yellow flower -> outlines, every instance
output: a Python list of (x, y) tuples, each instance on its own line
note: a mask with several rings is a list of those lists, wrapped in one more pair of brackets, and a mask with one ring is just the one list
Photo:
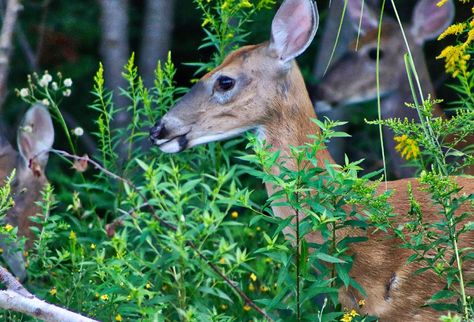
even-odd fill
[(222, 304), (220, 307), (221, 309), (225, 311), (226, 309), (227, 311), (228, 306), (226, 304)]
[(2, 254), (4, 250), (2, 249), (4, 248), (0, 248), (0, 254)]
[(246, 305), (243, 306), (244, 311), (248, 312), (249, 310), (250, 312), (251, 308), (250, 306), (246, 304)]
[(395, 138), (393, 139), (398, 143), (395, 148), (395, 149), (401, 153), (401, 156), (408, 160), (412, 158), (415, 159), (419, 156), (420, 152), (420, 150), (416, 141), (410, 138), (407, 135), (403, 134), (405, 135), (393, 137)]
[(251, 273), (250, 278), (253, 282), (256, 282), (257, 278), (257, 276), (253, 273)]
[(206, 17), (201, 25), (201, 27), (205, 27), (208, 23), (212, 22), (210, 18), (208, 16), (207, 19)]
[(57, 294), (57, 290), (56, 287), (54, 287), (48, 292), (53, 296), (55, 296)]
[(115, 321), (120, 322), (122, 321), (122, 318), (120, 314), (117, 314), (115, 317)]
[(240, 5), (239, 3), (240, 7), (245, 8), (251, 8), (252, 6), (252, 4), (247, 0), (241, 0)]
[(346, 312), (340, 320), (342, 322), (350, 322), (352, 321), (354, 317), (359, 316), (359, 314), (353, 308), (350, 312)]
[(91, 250), (95, 250), (96, 248), (96, 246), (93, 242), (90, 246)]
[(362, 299), (358, 301), (359, 308), (360, 307), (362, 307), (366, 304), (365, 299)]
[(269, 291), (269, 288), (267, 286), (263, 285), (260, 286), (260, 291), (263, 293), (265, 293)]
[(233, 211), (231, 214), (231, 216), (233, 219), (237, 219), (239, 215), (237, 211)]
[(450, 26), (438, 36), (438, 40), (441, 40), (445, 38), (446, 36), (451, 35), (458, 35), (462, 33), (465, 29), (465, 24), (463, 23), (458, 23)]
[(146, 289), (151, 289), (152, 287), (151, 283), (148, 282), (145, 286)]
[(9, 232), (15, 228), (11, 225), (10, 224), (6, 224), (4, 227), (4, 229), (8, 232)]
[(104, 301), (110, 300), (109, 299), (109, 298), (107, 294), (104, 294), (99, 297)]
[(250, 292), (254, 292), (255, 291), (255, 287), (253, 283), (250, 283), (248, 288)]
[(219, 263), (223, 265), (224, 264), (226, 263), (225, 259), (223, 258), (222, 257), (219, 261)]
[(76, 233), (73, 231), (71, 231), (69, 237), (69, 239), (74, 240), (78, 239), (77, 238)]
[(440, 0), (436, 5), (439, 7), (443, 6), (448, 0)]
[(256, 229), (257, 232), (260, 232), (261, 231), (261, 227), (259, 226), (257, 226)]

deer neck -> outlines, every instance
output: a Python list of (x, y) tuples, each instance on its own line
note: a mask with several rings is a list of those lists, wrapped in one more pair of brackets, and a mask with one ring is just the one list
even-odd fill
[[(297, 147), (313, 141), (307, 135), (315, 135), (317, 136), (321, 134), (320, 128), (310, 120), (316, 118), (315, 112), (305, 86), (304, 80), (296, 63), (293, 63), (291, 69), (283, 80), (277, 85), (278, 91), (277, 98), (270, 102), (272, 108), (271, 115), (261, 128), (260, 134), (262, 139), (265, 139), (273, 151), (280, 151), (280, 158), (277, 162), (285, 161), (285, 166), (292, 169), (296, 170), (296, 164), (290, 159), (288, 160), (284, 158), (291, 156), (290, 147), (292, 146)], [(317, 152), (315, 156), (319, 165), (324, 166), (325, 162), (335, 163), (328, 150), (325, 147)], [(273, 207), (273, 211), (278, 217), (285, 218), (294, 214), (293, 210), (288, 207)], [(275, 189), (271, 184), (266, 184), (268, 195), (272, 195)], [(273, 174), (278, 175), (279, 171), (278, 167), (272, 167)]]
[[(307, 135), (320, 135), (320, 128), (311, 120), (317, 118), (305, 85), (304, 80), (298, 67), (294, 61), (290, 70), (287, 74), (277, 85), (277, 98), (270, 101), (271, 107), (271, 111), (268, 119), (261, 128), (261, 134), (268, 144), (272, 146), (273, 151), (279, 150), (281, 154), (281, 158), (287, 157), (291, 155), (290, 150), (291, 146), (297, 147), (313, 141)], [(316, 155), (319, 164), (323, 165), (325, 161), (332, 163), (334, 162), (327, 149), (323, 148)], [(296, 165), (289, 163), (290, 168)]]

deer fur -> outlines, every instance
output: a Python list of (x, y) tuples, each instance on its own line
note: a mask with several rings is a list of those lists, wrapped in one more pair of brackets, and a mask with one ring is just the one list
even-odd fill
[[(323, 78), (316, 91), (317, 101), (316, 106), (332, 107), (343, 106), (372, 100), (377, 97), (376, 78), (376, 56), (379, 16), (375, 11), (366, 4), (361, 11), (361, 0), (348, 0), (348, 12), (354, 27), (357, 31), (361, 20), (361, 33), (357, 48), (355, 38), (345, 55), (335, 63)], [(380, 75), (381, 115), (382, 119), (399, 118), (420, 121), (416, 110), (405, 106), (405, 102), (413, 102), (412, 94), (410, 89), (403, 55), (407, 50), (398, 23), (390, 17), (384, 16), (383, 20), (380, 47)], [(414, 9), (411, 23), (405, 27), (406, 35), (424, 94), (425, 99), (429, 93), (434, 98), (435, 92), (428, 70), (423, 50), (424, 43), (437, 37), (452, 22), (454, 15), (454, 3), (450, 0), (441, 8), (436, 6), (437, 0), (419, 0)], [(406, 165), (406, 161), (395, 148), (394, 133), (385, 126), (383, 134), (385, 147), (389, 157), (389, 168), (397, 178), (412, 177), (415, 173), (415, 169)], [(462, 149), (474, 143), (474, 136), (470, 136), (467, 141), (457, 145), (457, 149)], [(444, 113), (439, 105), (434, 105), (434, 116), (445, 117)], [(474, 174), (474, 165), (465, 169), (466, 174)], [(452, 141), (454, 136), (447, 140)]]
[[(250, 130), (256, 130), (262, 138), (283, 156), (290, 155), (290, 146), (299, 146), (311, 141), (307, 135), (320, 135), (320, 130), (311, 119), (316, 117), (300, 71), (294, 60), (312, 41), (318, 20), (316, 5), (311, 0), (285, 0), (273, 20), (271, 41), (258, 45), (244, 47), (230, 54), (222, 64), (206, 75), (173, 107), (156, 124), (150, 131), (150, 138), (163, 152), (175, 153), (200, 144), (229, 138)], [(416, 264), (405, 264), (412, 252), (398, 247), (399, 241), (381, 232), (355, 232), (355, 234), (367, 234), (368, 241), (351, 245), (350, 252), (355, 256), (351, 276), (363, 286), (367, 293), (367, 298), (352, 288), (341, 288), (339, 298), (344, 308), (356, 308), (360, 313), (378, 316), (381, 321), (438, 321), (437, 315), (430, 309), (422, 306), (434, 293), (443, 287), (443, 281), (430, 271), (417, 275), (412, 274), (420, 267)], [(415, 198), (420, 202), (426, 221), (438, 221), (437, 209), (427, 194), (420, 189), (420, 185), (415, 178), (388, 182), (387, 187), (394, 192), (390, 202), (398, 215), (394, 220), (394, 225), (404, 222), (410, 206), (407, 184), (412, 184)], [(460, 193), (473, 193), (474, 180), (460, 177), (455, 180), (463, 189)], [(273, 207), (275, 215), (285, 219), (296, 214), (288, 207)], [(331, 156), (325, 149), (315, 155), (319, 164), (333, 163)], [(460, 242), (460, 247), (473, 246), (474, 234), (468, 233)], [(321, 234), (315, 231), (307, 236), (308, 241), (321, 242)], [(474, 273), (472, 262), (465, 263), (468, 275)], [(357, 301), (365, 298), (366, 306), (358, 308)], [(473, 212), (472, 207), (464, 206), (459, 212)], [(267, 185), (268, 194), (272, 195), (274, 187)], [(379, 191), (385, 191), (385, 185), (381, 184)], [(296, 166), (286, 162), (289, 167)]]
[[(40, 211), (39, 206), (35, 203), (41, 199), (41, 192), (47, 181), (45, 170), (48, 158), (48, 152), (52, 146), (54, 139), (54, 130), (51, 118), (47, 108), (40, 104), (36, 104), (28, 110), (21, 122), (17, 134), (18, 152), (11, 146), (7, 139), (0, 134), (0, 180), (2, 185), (6, 178), (11, 175), (15, 168), (16, 172), (12, 186), (12, 196), (14, 200), (14, 205), (8, 212), (5, 218), (6, 222), (14, 227), (18, 227), (18, 235), (26, 238), (26, 248), (31, 247), (34, 235), (30, 229), (32, 225), (30, 218)], [(26, 276), (22, 252), (17, 245), (7, 245), (0, 235), (0, 246), (3, 250), (3, 257), (14, 275), (22, 281)]]

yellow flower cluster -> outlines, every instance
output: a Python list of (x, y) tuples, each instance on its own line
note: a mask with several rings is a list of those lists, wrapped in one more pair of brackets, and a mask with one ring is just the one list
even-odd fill
[(339, 320), (342, 322), (350, 322), (352, 321), (354, 317), (359, 316), (360, 315), (354, 309), (349, 312), (345, 313), (341, 319)]
[(395, 149), (401, 153), (401, 156), (408, 160), (412, 158), (415, 159), (420, 155), (420, 150), (418, 145), (416, 141), (410, 138), (406, 135), (405, 134), (401, 136), (395, 136), (394, 139), (398, 143), (395, 148)]
[[(465, 34), (466, 36), (464, 41), (460, 40), (456, 45), (450, 45), (443, 49), (441, 53), (435, 58), (440, 59), (444, 59), (446, 72), (452, 75), (452, 77), (456, 77), (460, 75), (467, 78), (470, 74), (469, 67), (471, 56), (469, 53), (470, 49), (474, 43), (474, 18), (470, 18), (467, 22), (454, 24), (448, 27), (438, 38), (439, 41), (450, 35), (460, 35)], [(442, 0), (437, 3), (438, 7), (444, 5), (447, 1)], [(466, 3), (471, 0), (460, 0), (461, 2)], [(472, 10), (474, 14), (474, 6)]]

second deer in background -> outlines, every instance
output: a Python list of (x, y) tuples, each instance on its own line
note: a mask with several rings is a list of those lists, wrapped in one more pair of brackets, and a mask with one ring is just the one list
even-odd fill
[[(15, 203), (6, 215), (5, 222), (13, 227), (18, 227), (18, 235), (27, 238), (26, 247), (31, 247), (34, 235), (30, 229), (32, 225), (30, 218), (40, 211), (39, 205), (34, 204), (41, 199), (41, 193), (47, 181), (45, 174), (45, 169), (48, 159), (48, 153), (54, 143), (54, 130), (51, 117), (46, 107), (40, 104), (36, 104), (28, 110), (20, 124), (17, 135), (18, 153), (0, 132), (0, 185), (4, 184), (5, 178), (11, 175), (15, 169), (15, 176), (12, 185), (12, 197)], [(21, 280), (26, 278), (25, 266), (23, 256), (23, 250), (15, 243), (8, 243), (4, 236), (0, 236), (0, 247), (3, 251), (2, 257), (14, 275)]]
[[(377, 97), (376, 76), (377, 43), (379, 16), (374, 10), (366, 5), (362, 8), (362, 0), (348, 0), (347, 10), (355, 28), (359, 29), (359, 21), (361, 35), (356, 48), (356, 38), (351, 44), (350, 51), (337, 61), (323, 78), (317, 90), (317, 100), (316, 105), (329, 105), (333, 107), (348, 105), (372, 100)], [(382, 119), (395, 118), (406, 118), (420, 121), (416, 110), (405, 106), (405, 102), (413, 102), (412, 96), (406, 72), (404, 53), (407, 51), (398, 23), (386, 15), (383, 19), (379, 57), (380, 63), (380, 77), (381, 115)], [(419, 0), (414, 9), (410, 25), (404, 26), (417, 71), (426, 98), (428, 94), (434, 96), (434, 90), (426, 64), (423, 51), (423, 44), (427, 41), (435, 38), (452, 22), (454, 15), (454, 5), (451, 0), (441, 7), (436, 6), (437, 0)], [(390, 160), (388, 167), (395, 176), (399, 178), (414, 176), (414, 169), (406, 166), (406, 162), (395, 148), (394, 133), (389, 129), (384, 127), (384, 144)], [(444, 116), (443, 112), (437, 104), (434, 110), (435, 116)]]

